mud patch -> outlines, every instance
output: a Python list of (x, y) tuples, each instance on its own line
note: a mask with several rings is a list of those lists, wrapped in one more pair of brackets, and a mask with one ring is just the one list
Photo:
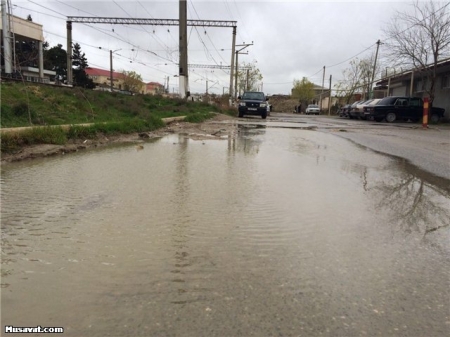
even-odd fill
[(218, 139), (224, 139), (235, 132), (236, 128), (236, 123), (231, 122), (237, 118), (222, 114), (218, 114), (210, 120), (197, 124), (178, 121), (174, 121), (163, 128), (152, 132), (127, 134), (108, 136), (101, 135), (96, 139), (92, 139), (69, 141), (66, 145), (41, 144), (25, 146), (13, 153), (2, 153), (1, 158), (1, 163), (12, 162), (29, 159), (46, 157), (58, 155), (62, 155), (87, 149), (107, 146), (112, 144), (127, 143), (141, 143), (146, 139), (162, 137), (168, 134), (179, 133), (185, 133), (187, 137), (195, 140)]

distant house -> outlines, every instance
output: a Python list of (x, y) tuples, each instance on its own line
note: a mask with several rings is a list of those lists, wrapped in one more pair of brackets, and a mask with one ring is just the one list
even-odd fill
[(165, 89), (164, 85), (161, 84), (156, 82), (150, 82), (145, 84), (145, 94), (149, 94), (153, 95), (157, 94), (161, 94), (165, 93)]
[[(111, 74), (110, 70), (106, 70), (97, 68), (87, 67), (85, 71), (88, 77), (93, 80), (94, 83), (100, 88), (106, 88), (110, 89), (111, 85)], [(123, 75), (124, 74), (112, 71), (113, 83), (113, 89), (118, 90), (123, 90)]]
[[(424, 98), (428, 96), (427, 91), (430, 87), (429, 79), (427, 77), (426, 71), (432, 68), (431, 64), (427, 69), (423, 70), (408, 70), (400, 73), (385, 77), (376, 83), (377, 87), (373, 90), (383, 91), (385, 96), (407, 96)], [(436, 71), (435, 94), (433, 105), (437, 107), (441, 107), (446, 109), (445, 115), (446, 119), (450, 119), (450, 58), (439, 62)]]
[[(328, 110), (329, 98), (329, 89), (321, 86), (319, 85), (313, 84), (313, 87), (314, 97), (311, 101), (307, 102), (301, 102), (306, 105), (311, 104), (317, 104), (321, 106), (322, 110)], [(337, 99), (336, 99), (332, 97), (331, 105), (332, 103), (332, 105), (336, 103)], [(291, 91), (291, 96), (293, 93), (293, 88)]]

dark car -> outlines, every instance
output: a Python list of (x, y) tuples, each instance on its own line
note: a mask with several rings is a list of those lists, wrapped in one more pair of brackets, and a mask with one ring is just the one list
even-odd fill
[(245, 115), (260, 115), (264, 119), (266, 119), (268, 114), (268, 102), (267, 104), (268, 99), (263, 92), (243, 92), (245, 93), (237, 98), (240, 100), (238, 108), (239, 117), (243, 117)]
[[(418, 122), (423, 116), (423, 102), (422, 98), (402, 96), (390, 96), (384, 98), (374, 106), (369, 113), (369, 116), (378, 122), (380, 122), (385, 119), (387, 122), (391, 123), (397, 120), (403, 120), (405, 121), (410, 120), (413, 122)], [(428, 113), (430, 122), (437, 123), (444, 116), (445, 109), (436, 107), (430, 108)]]

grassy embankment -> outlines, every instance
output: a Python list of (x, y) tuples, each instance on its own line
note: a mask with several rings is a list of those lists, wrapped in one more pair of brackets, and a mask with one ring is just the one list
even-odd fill
[[(8, 152), (15, 151), (23, 145), (40, 144), (65, 144), (71, 139), (94, 139), (101, 134), (108, 135), (150, 131), (155, 130), (164, 126), (162, 118), (185, 116), (187, 122), (201, 122), (214, 116), (214, 112), (236, 114), (231, 110), (222, 110), (216, 106), (198, 102), (188, 102), (178, 99), (171, 99), (160, 96), (142, 95), (129, 96), (121, 94), (73, 88), (55, 87), (31, 83), (3, 82), (0, 84), (1, 104), (1, 128), (39, 126), (19, 133), (6, 133), (1, 135), (1, 152)], [(70, 125), (70, 128), (54, 127), (59, 125)], [(76, 125), (85, 123), (94, 123), (88, 126)]]

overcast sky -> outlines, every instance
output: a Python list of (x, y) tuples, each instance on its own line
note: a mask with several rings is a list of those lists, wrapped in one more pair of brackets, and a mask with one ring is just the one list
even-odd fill
[[(289, 94), (294, 80), (306, 77), (315, 84), (322, 85), (323, 69), (325, 65), (325, 87), (328, 87), (331, 74), (333, 85), (342, 78), (342, 72), (355, 57), (364, 58), (375, 53), (377, 39), (383, 40), (382, 28), (391, 19), (396, 10), (406, 11), (411, 9), (411, 1), (360, 0), (356, 1), (308, 1), (304, 0), (272, 1), (212, 0), (208, 1), (188, 0), (188, 20), (218, 20), (237, 21), (236, 44), (253, 43), (246, 50), (249, 55), (239, 55), (239, 62), (255, 62), (263, 77), (262, 88), (268, 94)], [(178, 26), (128, 26), (105, 24), (83, 24), (73, 23), (73, 42), (79, 43), (91, 67), (109, 69), (109, 50), (115, 50), (113, 65), (115, 71), (132, 70), (140, 74), (145, 82), (153, 81), (165, 84), (169, 76), (170, 91), (178, 91), (178, 79), (173, 76), (178, 74)], [(71, 1), (65, 0), (12, 0), (14, 15), (25, 18), (30, 14), (34, 22), (43, 25), (45, 39), (52, 47), (60, 43), (66, 50), (66, 16), (89, 16), (130, 18), (179, 19), (179, 0), (126, 0)], [(206, 65), (231, 65), (232, 28), (222, 27), (188, 27), (188, 63)], [(189, 73), (189, 84), (191, 93), (204, 93), (208, 82), (209, 91), (220, 94), (228, 92), (230, 76), (228, 70), (204, 68), (190, 68)], [(381, 59), (383, 54), (383, 44), (379, 51)]]

